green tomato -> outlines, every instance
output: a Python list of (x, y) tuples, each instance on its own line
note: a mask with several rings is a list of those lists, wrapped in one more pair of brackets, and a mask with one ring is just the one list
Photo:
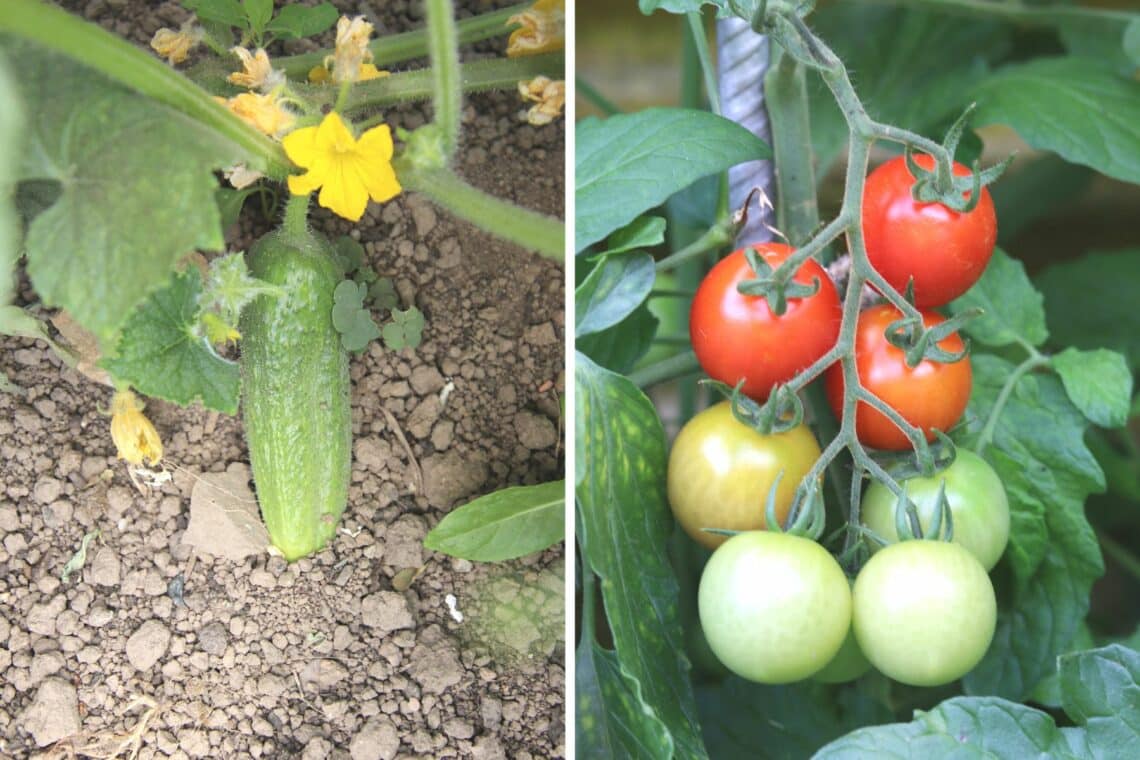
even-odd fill
[(717, 658), (734, 673), (753, 681), (769, 684), (788, 683), (808, 678), (825, 666), (836, 655), (851, 625), (851, 593), (848, 581), (835, 558), (816, 542), (788, 534), (754, 531), (734, 535), (714, 552), (702, 574), (698, 595), (699, 618), (709, 645)]
[[(953, 542), (960, 544), (974, 555), (987, 571), (991, 570), (1004, 552), (1010, 535), (1010, 513), (1008, 501), (1002, 482), (991, 466), (971, 450), (959, 449), (955, 461), (947, 468), (931, 477), (917, 477), (904, 481), (907, 495), (914, 504), (924, 531), (928, 529), (934, 516), (940, 483), (945, 482), (945, 492), (953, 520)], [(861, 501), (861, 523), (891, 543), (899, 541), (895, 518), (897, 498), (884, 484), (873, 482)]]
[(996, 598), (987, 572), (971, 553), (958, 544), (929, 540), (910, 540), (888, 546), (872, 556), (857, 577), (853, 591), (853, 625), (858, 644), (875, 668), (894, 680), (913, 686), (937, 686), (957, 680), (974, 668), (983, 657), (993, 638), (996, 622)]
[(840, 649), (828, 664), (813, 676), (813, 680), (824, 683), (844, 683), (855, 680), (871, 669), (871, 664), (859, 646), (852, 627), (845, 638)]

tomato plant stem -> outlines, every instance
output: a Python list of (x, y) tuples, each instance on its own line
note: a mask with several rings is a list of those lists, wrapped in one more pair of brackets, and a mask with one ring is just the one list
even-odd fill
[(694, 44), (696, 53), (699, 60), (710, 110), (717, 115), (722, 114), (718, 88), (716, 84), (715, 70), (712, 64), (702, 14), (698, 11), (691, 11), (686, 14), (686, 19), (691, 40)]
[(457, 146), (461, 112), (461, 100), (462, 92), (459, 75), (458, 40), (451, 0), (426, 0), (425, 6), (428, 34), (428, 46), (433, 82), (433, 97), (434, 121), (441, 128), (447, 162), (452, 160)]
[(803, 65), (776, 47), (774, 53), (775, 61), (766, 77), (764, 85), (772, 134), (774, 160), (780, 171), (775, 174), (777, 189), (777, 226), (793, 246), (799, 247), (808, 241), (819, 220), (805, 71)]
[(733, 240), (733, 230), (735, 226), (730, 217), (722, 216), (697, 239), (680, 250), (656, 262), (656, 270), (660, 272), (675, 268), (687, 261), (728, 244)]
[(1105, 553), (1110, 557), (1135, 579), (1140, 580), (1140, 558), (1136, 557), (1133, 553), (1103, 532), (1097, 532), (1098, 539)]
[(1044, 366), (1048, 366), (1049, 359), (1034, 349), (1031, 355), (1015, 368), (1010, 374), (996, 399), (976, 444), (974, 449), (977, 454), (981, 455), (992, 440), (995, 433), (997, 422), (1017, 383), (1026, 373)]
[(693, 351), (689, 350), (635, 370), (628, 375), (629, 380), (638, 387), (644, 389), (661, 383), (695, 374), (700, 371), (700, 366)]

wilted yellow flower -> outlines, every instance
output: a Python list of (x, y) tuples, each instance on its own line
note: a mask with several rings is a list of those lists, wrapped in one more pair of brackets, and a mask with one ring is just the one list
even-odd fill
[(133, 465), (141, 465), (145, 460), (148, 465), (154, 465), (162, 459), (163, 449), (161, 440), (151, 421), (142, 412), (144, 405), (130, 389), (115, 392), (112, 402), (111, 436), (121, 458)]
[(236, 189), (242, 189), (250, 185), (265, 176), (262, 172), (251, 169), (243, 163), (223, 169), (223, 177)]
[(516, 57), (556, 51), (564, 48), (564, 30), (565, 8), (564, 0), (537, 0), (531, 8), (508, 19), (507, 25), (522, 25), (512, 32), (508, 40), (507, 57)]
[(200, 321), (206, 333), (207, 341), (216, 346), (221, 346), (227, 343), (233, 343), (241, 339), (240, 332), (214, 312), (207, 312), (201, 315)]
[(386, 202), (402, 191), (391, 164), (393, 145), (389, 126), (381, 125), (368, 130), (357, 141), (336, 112), (330, 112), (318, 126), (299, 129), (286, 135), (282, 142), (287, 155), (294, 163), (309, 171), (288, 178), (289, 189), (295, 195), (305, 195), (321, 187), (318, 199), (320, 205), (349, 220), (360, 221), (370, 197), (375, 202)]
[(272, 68), (266, 51), (259, 47), (254, 53), (238, 45), (230, 49), (242, 61), (243, 71), (230, 74), (226, 79), (232, 84), (254, 90), (268, 92), (278, 85), (284, 83), (285, 78), (283, 73)]
[[(384, 70), (379, 70), (373, 63), (362, 63), (359, 68), (357, 77), (355, 81), (366, 81), (389, 76), (391, 72)], [(313, 84), (324, 84), (333, 81), (333, 76), (327, 67), (323, 64), (311, 69), (308, 73), (308, 81)], [(331, 57), (328, 62), (331, 64)]]
[(256, 93), (242, 93), (229, 99), (217, 98), (217, 100), (227, 107), (236, 115), (260, 131), (274, 138), (278, 138), (292, 127), (296, 120), (295, 115), (282, 104), (274, 93), (264, 95)]
[(540, 126), (548, 124), (561, 114), (565, 103), (565, 82), (561, 80), (552, 80), (544, 76), (539, 76), (528, 82), (519, 82), (518, 87), (521, 96), (526, 100), (532, 101), (537, 104), (530, 108), (526, 115), (527, 122), (534, 126)]
[(336, 82), (357, 81), (360, 77), (362, 64), (371, 62), (373, 57), (367, 43), (373, 31), (373, 25), (360, 16), (350, 19), (345, 16), (338, 19), (335, 47), (332, 68), (332, 76)]
[(174, 64), (182, 63), (188, 56), (190, 50), (202, 40), (204, 33), (203, 29), (194, 25), (192, 20), (183, 24), (178, 32), (165, 27), (158, 30), (152, 38), (150, 45), (160, 56), (167, 59), (169, 63)]

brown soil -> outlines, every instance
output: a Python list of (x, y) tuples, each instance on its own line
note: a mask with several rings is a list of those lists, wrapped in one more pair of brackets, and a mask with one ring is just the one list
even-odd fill
[[(393, 278), (402, 300), (423, 310), (427, 321), (421, 347), (394, 354), (376, 343), (352, 362), (354, 461), (348, 508), (332, 546), (294, 565), (263, 554), (239, 563), (210, 557), (184, 544), (191, 490), (202, 473), (216, 473), (248, 460), (238, 419), (152, 401), (146, 409), (163, 437), (170, 481), (144, 495), (133, 487), (109, 437), (108, 390), (67, 368), (43, 345), (20, 339), (0, 339), (0, 368), (19, 389), (0, 395), (0, 757), (25, 757), (44, 750), (60, 756), (85, 743), (91, 756), (107, 757), (136, 730), (143, 757), (474, 758), (545, 758), (565, 755), (562, 547), (516, 561), (485, 566), (425, 551), (421, 539), (452, 507), (509, 484), (535, 483), (563, 477), (558, 395), (564, 391), (563, 269), (474, 229), (411, 194), (383, 206), (374, 205), (356, 228), (317, 210), (312, 222), (328, 236), (357, 235), (375, 271)], [(562, 216), (564, 133), (561, 122), (538, 130), (520, 122), (517, 96), (507, 93), (469, 96), (459, 169), (476, 185), (546, 213)], [(138, 43), (184, 18), (180, 6), (124, 0), (81, 0), (64, 5)], [(384, 4), (377, 29), (396, 32), (422, 25), (420, 5), (398, 1)], [(230, 250), (241, 250), (270, 226), (250, 204), (230, 235)], [(64, 584), (60, 574), (86, 533), (99, 528), (83, 569)], [(389, 122), (411, 128), (429, 117), (426, 106), (408, 106), (386, 114)], [(404, 592), (393, 590), (394, 575), (423, 565), (423, 572)], [(366, 3), (337, 2), (342, 11), (369, 13)], [(416, 463), (423, 472), (424, 489), (417, 489)], [(464, 620), (449, 610), (449, 594)]]

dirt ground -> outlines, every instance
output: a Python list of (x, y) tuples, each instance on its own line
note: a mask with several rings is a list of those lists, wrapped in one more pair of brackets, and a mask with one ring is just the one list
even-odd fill
[[(375, 271), (393, 278), (404, 305), (415, 303), (427, 316), (422, 346), (396, 354), (376, 343), (352, 362), (354, 459), (348, 507), (334, 543), (316, 556), (289, 565), (264, 553), (238, 562), (211, 557), (185, 543), (191, 490), (204, 474), (241, 470), (248, 459), (238, 419), (153, 401), (146, 408), (163, 438), (170, 481), (143, 495), (132, 485), (109, 437), (109, 391), (68, 368), (40, 343), (0, 339), (0, 368), (18, 388), (0, 395), (0, 757), (67, 756), (70, 748), (87, 747), (86, 757), (123, 756), (136, 738), (140, 757), (299, 758), (543, 758), (564, 756), (563, 549), (495, 565), (474, 564), (423, 550), (422, 538), (452, 507), (500, 487), (562, 478), (562, 432), (557, 395), (564, 391), (563, 268), (494, 239), (410, 194), (381, 207), (374, 204), (356, 228), (318, 209), (312, 223), (328, 236), (357, 235)], [(459, 169), (472, 183), (532, 208), (563, 216), (563, 122), (537, 129), (520, 122), (518, 96), (508, 93), (469, 96)], [(145, 43), (159, 26), (176, 27), (185, 14), (175, 3), (150, 4), (133, 0), (83, 0), (63, 4), (135, 42)], [(336, 3), (343, 12), (367, 14), (382, 30), (399, 31), (423, 25), (420, 3)], [(250, 202), (240, 223), (229, 231), (230, 250), (241, 250), (270, 226)], [(60, 574), (86, 534), (98, 529), (83, 569), (64, 583)], [(412, 128), (430, 116), (422, 105), (392, 109), (387, 121)], [(405, 591), (397, 574), (421, 566), (424, 570)]]

